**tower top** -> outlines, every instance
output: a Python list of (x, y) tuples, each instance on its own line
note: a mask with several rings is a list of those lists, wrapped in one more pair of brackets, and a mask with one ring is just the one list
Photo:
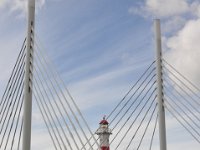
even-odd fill
[(35, 0), (28, 0), (28, 6), (30, 7), (34, 7), (35, 9)]
[(99, 124), (108, 125), (109, 124), (107, 120), (105, 118), (107, 117), (105, 116), (104, 115), (103, 120), (101, 120)]
[(106, 119), (106, 115), (105, 117), (104, 115), (103, 120), (101, 120), (99, 124), (100, 124), (100, 125), (96, 132), (95, 133), (99, 136), (100, 142), (100, 149), (98, 150), (110, 150), (109, 137), (112, 133), (111, 129), (108, 128), (108, 124), (109, 124), (107, 120)]

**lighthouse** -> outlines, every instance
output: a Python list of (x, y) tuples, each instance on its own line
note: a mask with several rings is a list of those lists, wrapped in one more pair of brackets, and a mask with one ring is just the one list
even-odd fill
[(104, 115), (103, 120), (100, 121), (99, 125), (100, 125), (96, 132), (96, 133), (99, 137), (100, 141), (100, 150), (110, 150), (109, 143), (109, 137), (112, 133), (111, 134), (111, 129), (108, 128), (108, 124), (109, 124), (107, 120), (106, 121), (105, 117)]

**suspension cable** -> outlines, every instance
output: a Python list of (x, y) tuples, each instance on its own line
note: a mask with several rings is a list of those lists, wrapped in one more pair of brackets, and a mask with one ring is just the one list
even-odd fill
[[(53, 85), (52, 81), (50, 79), (51, 87), (52, 87), (54, 92), (55, 92), (57, 97), (58, 97), (59, 102), (61, 103), (62, 107), (68, 118), (73, 128), (76, 133), (77, 137), (78, 135), (79, 140), (83, 146), (83, 144), (82, 140), (80, 136), (81, 135), (79, 135), (77, 130), (69, 114), (64, 106), (64, 105), (58, 93), (57, 92), (57, 91)], [(79, 122), (78, 124), (86, 140), (88, 141), (87, 137), (83, 129), (80, 124)], [(41, 73), (44, 79), (44, 75), (41, 70), (41, 69), (37, 63), (36, 61), (36, 63), (38, 70), (40, 70)], [(50, 87), (48, 87), (52, 97), (54, 97), (53, 94), (53, 93)], [(57, 103), (56, 102), (55, 100), (54, 102), (56, 105), (59, 111), (60, 111), (60, 109)], [(46, 70), (46, 75), (50, 78), (47, 72)], [(44, 80), (46, 84), (48, 83), (46, 82), (48, 81)], [(73, 138), (73, 136), (71, 133), (72, 140)], [(76, 143), (75, 139), (73, 140), (74, 142), (75, 143)], [(61, 111), (60, 114), (62, 115)], [(66, 120), (64, 119), (63, 119), (64, 121)], [(69, 131), (71, 132), (70, 129)], [(40, 81), (41, 83), (41, 80)]]
[[(67, 148), (64, 141), (63, 140), (58, 128), (55, 121), (54, 120), (50, 110), (47, 110), (46, 110), (44, 105), (41, 99), (41, 97), (40, 97), (36, 87), (34, 85), (34, 91), (36, 91), (36, 93), (39, 98), (40, 103), (39, 103), (37, 98), (36, 97), (35, 95), (36, 102), (37, 100), (38, 105), (41, 104), (42, 108), (43, 109), (46, 116), (50, 124), (50, 122), (51, 122), (48, 115), (49, 113), (51, 120), (52, 120), (56, 130), (61, 141), (63, 145), (64, 149), (68, 149)], [(48, 113), (46, 112), (48, 111)]]
[[(118, 112), (112, 120), (111, 119), (110, 126), (114, 121), (118, 116), (119, 116), (120, 112), (124, 111), (123, 110), (128, 104), (133, 97), (140, 89), (147, 80), (155, 70), (155, 68), (153, 68), (150, 72), (138, 87), (127, 101), (123, 106)], [(149, 84), (153, 79), (155, 77), (155, 73), (150, 79), (147, 84), (146, 84), (142, 90), (143, 91), (139, 94), (140, 96), (142, 92), (146, 89)], [(145, 72), (143, 75), (144, 76), (148, 71), (154, 63), (154, 61), (150, 66)], [(132, 105), (135, 103), (136, 99), (132, 102)], [(124, 99), (127, 97), (130, 92), (128, 92), (128, 93), (125, 97)], [(121, 102), (121, 100), (119, 104), (120, 106)], [(135, 87), (137, 84), (134, 85), (134, 86)], [(113, 110), (111, 113), (114, 112)], [(108, 115), (111, 116), (111, 115), (112, 114)], [(85, 146), (87, 144), (86, 142)], [(139, 79), (138, 82), (139, 84)], [(116, 106), (115, 108), (117, 109)], [(141, 77), (140, 79), (142, 79)], [(131, 91), (130, 89), (129, 91)], [(107, 118), (108, 120), (108, 117)]]
[[(138, 105), (137, 105), (133, 111), (129, 116), (125, 122), (118, 131), (117, 133), (112, 140), (110, 144), (112, 144), (112, 143), (116, 138), (121, 131), (122, 131), (123, 127), (125, 127), (126, 124), (136, 110), (140, 104), (143, 100), (142, 99)], [(151, 94), (141, 109), (139, 113), (134, 120), (132, 124), (134, 124), (137, 119), (142, 112), (145, 107), (148, 103), (151, 98), (155, 92), (156, 88)], [(156, 97), (155, 97), (153, 101), (155, 101)], [(113, 129), (112, 130), (113, 132)]]
[(191, 84), (189, 85), (191, 85), (197, 90), (200, 92), (200, 89), (194, 84), (184, 76), (176, 69), (171, 65), (164, 59), (163, 59), (165, 63), (169, 66), (177, 73), (189, 83)]
[[(137, 115), (135, 119), (132, 123), (128, 129), (125, 133), (124, 135), (117, 146), (116, 149), (118, 149), (120, 145), (130, 130), (137, 119), (141, 113), (143, 109), (141, 109), (139, 114)], [(145, 118), (151, 107), (152, 107), (155, 100), (156, 96), (155, 97), (152, 101), (149, 108), (148, 109), (145, 114), (144, 118)]]
[(17, 121), (14, 133), (11, 145), (11, 150), (13, 149), (13, 148), (15, 137), (17, 130), (20, 118), (22, 108), (24, 100), (24, 96), (23, 96), (20, 108), (17, 119)]
[[(19, 115), (20, 114), (22, 107), (23, 100), (21, 103), (21, 105), (20, 104), (20, 101), (23, 94), (23, 85), (22, 83), (21, 89), (20, 96), (19, 94), (18, 100), (15, 111), (14, 110), (14, 107), (12, 109), (13, 111), (11, 111), (9, 118), (9, 121), (12, 115), (12, 114), (14, 111), (14, 114), (12, 120), (11, 126), (8, 134), (6, 144), (4, 150), (6, 150), (7, 145), (10, 137), (11, 131), (12, 129), (16, 118), (15, 117), (17, 113), (18, 109), (18, 108), (19, 107)], [(18, 121), (19, 117), (17, 117), (17, 118), (17, 123), (19, 120)], [(6, 127), (8, 127), (9, 124), (7, 123)], [(15, 103), (17, 99), (17, 98), (16, 96)], [(11, 146), (13, 146), (12, 143)], [(22, 82), (23, 84), (23, 79)], [(13, 107), (14, 105), (15, 105), (14, 103)], [(19, 93), (19, 90), (18, 91)], [(20, 108), (19, 106), (20, 105)]]
[[(14, 107), (17, 100), (17, 97), (19, 93), (19, 91), (22, 86), (24, 74), (23, 68), (21, 71), (21, 72), (17, 80), (15, 81), (16, 85), (13, 90), (12, 95), (9, 96), (9, 101), (8, 101), (10, 104), (8, 106), (7, 112), (6, 109), (4, 111), (1, 117), (2, 117), (0, 120), (0, 124), (1, 123), (3, 123), (0, 130), (0, 134), (1, 134), (7, 119), (8, 114), (11, 109), (10, 115), (11, 114), (12, 114), (13, 111), (12, 110)], [(11, 115), (8, 120), (7, 125), (8, 125)], [(2, 122), (3, 117), (4, 119), (3, 122)], [(24, 64), (23, 66), (22, 68), (24, 67)], [(16, 93), (16, 98), (15, 96)], [(1, 148), (1, 144), (0, 146)]]
[[(127, 105), (133, 97), (139, 90), (141, 88), (145, 82), (146, 80), (147, 82), (148, 76), (149, 78), (152, 73), (153, 73), (154, 69), (150, 72), (150, 73), (140, 85), (136, 90), (131, 96), (121, 109), (119, 111), (116, 115), (111, 121), (110, 124), (112, 124), (112, 123), (117, 117), (118, 115), (119, 117), (119, 113), (122, 112), (122, 111)], [(141, 95), (148, 86), (150, 82), (152, 82), (155, 76), (155, 74), (154, 74), (147, 83), (142, 89), (139, 95)], [(133, 103), (137, 100), (135, 98), (135, 101)]]
[[(70, 136), (71, 136), (74, 142), (77, 147), (77, 149), (79, 149), (77, 144), (72, 134), (70, 129), (69, 128), (68, 124), (67, 124), (65, 119), (60, 109), (60, 108), (55, 100), (54, 101), (54, 102), (56, 106), (64, 121), (66, 126), (67, 127), (69, 132), (70, 132)], [(38, 77), (38, 79), (41, 84), (43, 88), (47, 98), (50, 100), (49, 96), (48, 95), (46, 90), (45, 89), (43, 83), (42, 85), (42, 81), (40, 77), (39, 76), (37, 69), (34, 67), (36, 73)], [(72, 121), (68, 113), (67, 112), (67, 116), (70, 121), (70, 122), (75, 130), (76, 134), (78, 135), (79, 139), (80, 140), (82, 141)], [(44, 80), (46, 84), (49, 89), (51, 95), (54, 100), (54, 98), (53, 93), (50, 88), (49, 88), (46, 80)], [(36, 64), (40, 72), (41, 72), (41, 70), (38, 66), (40, 65)], [(54, 111), (53, 107), (50, 101), (49, 102), (53, 110)], [(62, 102), (61, 104), (63, 107), (64, 109), (64, 106)], [(42, 74), (43, 79), (44, 79), (44, 75)], [(39, 84), (37, 83), (38, 88), (39, 86)], [(36, 83), (37, 81), (35, 78)], [(62, 100), (60, 99), (59, 99), (60, 101)]]
[[(195, 113), (192, 112), (189, 107), (186, 106), (182, 101), (178, 100), (178, 99), (178, 98), (170, 89), (169, 91), (165, 85), (164, 86), (167, 90), (167, 92), (169, 92), (173, 97), (179, 101), (177, 102), (179, 102), (179, 104), (183, 105), (186, 109), (187, 110), (200, 122), (200, 120)], [(193, 106), (192, 108), (196, 110), (195, 106), (194, 108)], [(175, 103), (176, 103), (177, 106), (178, 104), (173, 100), (173, 101)], [(169, 84), (167, 81), (165, 82), (168, 84)], [(168, 97), (169, 97), (169, 96), (168, 95)], [(172, 101), (172, 98), (171, 99)], [(187, 101), (186, 100), (186, 102), (187, 102)], [(189, 103), (189, 102), (188, 101), (188, 103)], [(167, 93), (166, 93), (166, 94), (167, 94)]]
[[(144, 99), (139, 102), (139, 103), (132, 112), (129, 116), (125, 122), (118, 131), (114, 138), (112, 139), (111, 144), (115, 139), (125, 126), (126, 124), (129, 120), (133, 114), (137, 109), (140, 105)], [(133, 122), (135, 122), (139, 116), (142, 112), (145, 107), (148, 103), (149, 101), (152, 97), (156, 90), (155, 88), (153, 92), (152, 92), (147, 100), (141, 109), (139, 113), (136, 117)], [(154, 97), (154, 101), (155, 99), (157, 97)], [(113, 127), (112, 131), (114, 129)]]
[(107, 119), (111, 116), (112, 116), (112, 115), (121, 104), (129, 94), (136, 86), (140, 81), (146, 74), (153, 65), (154, 63), (155, 65), (155, 61), (154, 60), (151, 64), (144, 72), (140, 77), (130, 89), (120, 101), (116, 106), (111, 112), (108, 116)]
[[(16, 92), (17, 90), (17, 94), (14, 100), (14, 96), (13, 95), (12, 100), (13, 101), (14, 101), (13, 105), (12, 106), (11, 111), (9, 115), (9, 117), (8, 117), (8, 113), (7, 113), (3, 122), (3, 124), (1, 128), (1, 134), (4, 127), (7, 117), (8, 118), (4, 132), (3, 131), (3, 136), (1, 140), (0, 147), (1, 148), (4, 141), (4, 139), (6, 135), (7, 130), (9, 126), (10, 120), (12, 116), (12, 114), (14, 111), (16, 116), (16, 114), (18, 107), (16, 107), (15, 111), (14, 108), (16, 102), (17, 102), (17, 106), (18, 106), (20, 101), (18, 99), (18, 103), (17, 101), (18, 96), (19, 93), (19, 99), (20, 99), (22, 95), (23, 91), (23, 75), (21, 81), (19, 79), (20, 83), (18, 88), (18, 85), (15, 90)], [(14, 117), (13, 115), (13, 119), (12, 121), (10, 130), (8, 136), (7, 141), (8, 143), (8, 139), (14, 123), (15, 115)], [(11, 107), (11, 106), (12, 105), (8, 106)]]
[[(114, 140), (115, 140), (118, 135), (122, 130), (130, 119), (139, 106), (143, 101), (146, 96), (146, 95), (142, 98), (142, 99), (134, 109), (131, 113), (126, 120), (122, 126), (121, 124), (121, 127), (118, 131), (116, 135), (114, 137), (110, 143), (111, 144), (112, 144)], [(156, 88), (155, 88), (152, 93), (151, 93), (149, 97), (141, 109), (139, 113), (133, 122), (134, 123), (137, 119), (141, 113), (144, 108), (152, 97), (155, 92)], [(115, 126), (110, 130), (113, 131), (116, 126)], [(105, 140), (101, 142), (101, 145), (104, 141), (105, 142)], [(120, 122), (116, 123), (116, 124), (120, 124), (118, 123)], [(155, 101), (156, 96), (154, 99)], [(145, 93), (147, 94), (149, 92)]]
[(189, 129), (180, 121), (181, 120), (177, 118), (179, 117), (175, 117), (177, 116), (168, 108), (166, 104), (164, 104), (166, 109), (167, 109), (174, 118), (186, 129), (195, 140), (199, 143), (200, 143), (200, 140), (189, 130), (191, 129)]
[[(76, 103), (75, 103), (74, 99), (67, 88), (64, 82), (56, 70), (52, 69), (50, 69), (54, 77), (55, 81), (57, 81), (57, 78), (55, 78), (56, 75), (59, 79), (59, 80), (63, 86), (70, 98), (73, 104), (78, 112), (79, 115), (83, 121), (90, 133), (97, 146), (99, 147), (99, 145), (90, 128), (87, 122), (83, 116), (83, 115), (80, 110)], [(43, 57), (45, 63), (47, 64), (47, 62), (45, 58), (49, 58), (47, 56), (42, 53), (42, 57)], [(60, 83), (59, 85), (58, 82), (56, 82), (58, 87), (60, 87)], [(87, 138), (87, 143), (88, 141), (90, 146), (91, 145), (88, 139)], [(68, 104), (68, 102), (66, 98), (65, 96), (65, 100)], [(76, 115), (74, 116), (76, 120), (77, 121), (78, 121), (76, 117)], [(52, 61), (48, 61), (51, 62), (52, 66), (53, 65)], [(73, 115), (73, 110), (72, 113)]]
[[(200, 103), (197, 101), (192, 97), (191, 97), (189, 93), (185, 90), (175, 81), (170, 77), (168, 75), (168, 78), (174, 82), (181, 90), (185, 92), (187, 96), (191, 98), (196, 104), (200, 106)], [(190, 89), (192, 88), (190, 88), (176, 76), (170, 71), (165, 67), (163, 67), (167, 70), (179, 81), (188, 89), (200, 99), (200, 98), (195, 92)]]
[[(151, 115), (147, 125), (141, 139), (139, 144), (137, 148), (137, 150), (139, 150), (139, 149), (141, 145), (145, 135), (150, 124), (150, 122), (151, 122), (156, 109), (156, 107), (155, 107)], [(157, 106), (157, 105), (156, 104), (156, 106)]]
[(158, 113), (156, 119), (153, 132), (150, 143), (150, 147), (149, 150), (151, 150), (153, 142), (156, 129), (157, 125), (158, 117)]
[[(68, 90), (67, 89), (67, 91), (68, 91)], [(72, 99), (73, 101), (73, 98)], [(75, 105), (76, 107), (76, 104)], [(79, 110), (79, 112), (80, 112), (80, 111)], [(91, 138), (90, 137), (90, 139), (91, 139)]]
[(3, 100), (3, 99), (6, 100), (4, 98), (5, 96), (7, 92), (8, 91), (10, 90), (8, 89), (11, 81), (14, 77), (15, 75), (15, 70), (17, 66), (18, 66), (21, 61), (22, 57), (24, 53), (25, 48), (26, 46), (25, 47), (26, 38), (25, 38), (23, 43), (19, 54), (17, 58), (17, 60), (11, 73), (11, 75), (6, 86), (6, 88), (3, 94), (2, 98), (0, 102), (0, 107), (1, 107)]
[(18, 143), (17, 150), (21, 149), (20, 148), (21, 137), (23, 128), (23, 118), (22, 116), (22, 121), (19, 135)]
[[(36, 102), (37, 104), (43, 119), (47, 128), (48, 132), (50, 136), (54, 146), (56, 150), (58, 150), (57, 145), (56, 147), (56, 142), (55, 142), (53, 136), (52, 136), (50, 128), (51, 128), (56, 139), (56, 140), (57, 141), (59, 146), (60, 146), (59, 141), (58, 143), (58, 139), (55, 133), (51, 124), (50, 122), (50, 126), (52, 127), (49, 127), (47, 120), (46, 120), (44, 115), (42, 111), (42, 109), (38, 102), (38, 100), (36, 100)], [(35, 99), (37, 99), (35, 95), (36, 94), (33, 94)], [(62, 150), (61, 146), (60, 149)]]
[[(76, 115), (70, 105), (65, 95), (60, 87), (60, 86), (57, 81), (52, 71), (51, 72), (53, 76), (53, 78), (58, 88), (59, 88), (62, 95), (68, 107), (76, 121), (83, 134), (89, 145), (92, 150), (93, 148), (88, 139), (88, 138), (85, 133)], [(88, 128), (91, 133), (92, 133), (87, 124), (87, 123), (83, 117), (79, 109), (75, 103), (72, 97), (67, 89), (66, 89), (68, 94), (70, 97), (77, 110), (79, 114), (80, 115), (81, 115), (84, 122)], [(36, 54), (40, 63), (43, 67), (45, 72), (46, 72), (46, 74), (48, 77), (50, 79), (49, 75), (47, 72), (47, 70), (45, 66), (40, 59), (39, 55), (38, 55), (36, 51)], [(59, 99), (60, 99), (60, 97), (57, 93), (57, 92), (54, 86), (52, 81), (50, 80), (50, 84), (51, 84), (52, 87), (56, 93)], [(60, 100), (60, 103), (62, 103), (61, 105), (64, 107), (63, 102)], [(67, 115), (67, 112), (65, 108), (64, 108), (63, 108), (66, 113)], [(95, 138), (95, 142), (98, 146), (98, 143), (97, 143)], [(44, 58), (42, 59), (46, 62)]]
[[(61, 123), (54, 109), (52, 104), (51, 103), (49, 98), (49, 103), (51, 107), (51, 108), (53, 111), (53, 113), (56, 118), (58, 122), (60, 127), (61, 127), (62, 132), (70, 148), (71, 149), (72, 149), (71, 145), (66, 135)], [(40, 92), (42, 96), (43, 100), (44, 103), (49, 113), (50, 113), (50, 109), (48, 105), (47, 106), (47, 101), (46, 103), (45, 98), (41, 91), (41, 90), (38, 84), (37, 80), (35, 80), (36, 85), (35, 83), (36, 86), (38, 86), (33, 89), (38, 89)], [(48, 97), (47, 93), (45, 93), (46, 95), (46, 97)], [(62, 114), (61, 116), (63, 117)]]
[[(149, 89), (142, 98), (136, 106), (130, 115), (127, 120), (128, 121), (133, 114), (137, 109), (146, 97), (147, 95), (150, 91), (155, 83), (156, 82), (154, 82)], [(128, 112), (130, 109), (134, 104), (135, 103), (132, 103), (125, 113), (124, 112), (124, 116), (123, 114), (122, 116), (115, 125), (112, 130), (114, 130), (115, 127), (116, 129), (116, 127), (122, 119)], [(150, 100), (154, 93), (155, 93), (156, 89), (156, 87), (150, 94), (150, 95), (147, 101)], [(135, 98), (138, 99), (138, 98), (139, 97)], [(122, 126), (123, 127), (125, 124)]]
[[(185, 98), (186, 97), (182, 95), (178, 90), (174, 89), (176, 92), (176, 94), (177, 92), (179, 96), (186, 102), (188, 103), (186, 104), (189, 104), (194, 110), (200, 114), (200, 111), (194, 106), (193, 105), (190, 101)], [(171, 85), (168, 83), (170, 82), (164, 81), (167, 82), (168, 85)], [(173, 79), (172, 82), (174, 82)]]
[[(142, 120), (139, 125), (135, 133), (131, 139), (126, 149), (127, 150), (128, 150), (129, 147), (135, 137), (141, 126), (147, 115), (149, 111), (153, 105), (150, 105), (149, 109), (147, 111), (142, 119)], [(157, 102), (156, 104), (153, 111), (152, 115), (153, 115), (156, 109), (157, 105)], [(154, 101), (153, 100), (153, 102), (154, 102)], [(152, 104), (153, 104), (153, 103), (152, 102)]]
[[(14, 95), (17, 85), (16, 85), (21, 77), (25, 63), (24, 65), (23, 61), (21, 62), (19, 62), (21, 63), (17, 65), (17, 69), (15, 73), (14, 74), (15, 79), (14, 77), (12, 80), (12, 83), (9, 88), (9, 93), (6, 94), (6, 97), (3, 103), (3, 106), (1, 110), (0, 111), (1, 118), (0, 119), (0, 124), (2, 123), (2, 119), (4, 118), (3, 116), (8, 113), (4, 113), (6, 112), (6, 110), (8, 111), (12, 102), (11, 100), (11, 103), (10, 100), (11, 96)], [(24, 60), (25, 56), (24, 54), (22, 61), (23, 60)], [(9, 107), (8, 110), (7, 109), (7, 107)], [(13, 80), (14, 80), (16, 81), (13, 82)], [(10, 102), (10, 104), (9, 106), (9, 101)], [(20, 64), (20, 68), (19, 66)]]
[[(39, 100), (37, 97), (35, 93), (36, 92), (33, 93), (36, 100), (37, 105), (42, 115), (43, 117), (44, 115), (44, 118), (48, 124), (49, 121), (50, 129), (52, 129), (52, 131), (58, 144), (60, 149), (62, 150), (62, 148), (59, 140), (56, 133), (51, 121), (51, 120), (48, 115), (46, 109), (45, 110), (43, 104), (42, 106), (40, 105), (41, 101), (40, 99), (41, 99), (39, 95), (38, 98), (39, 96)], [(57, 131), (57, 125), (56, 127), (55, 122), (53, 122), (54, 125)], [(48, 119), (45, 119), (45, 115), (46, 117)], [(61, 137), (60, 135), (59, 138)], [(40, 104), (39, 102), (40, 100)], [(58, 133), (59, 135), (59, 132)]]
[[(143, 88), (136, 98), (134, 100), (130, 105), (124, 114), (119, 118), (117, 123), (115, 125), (112, 130), (113, 131), (114, 129), (122, 119), (128, 112), (138, 99), (145, 90), (153, 80), (155, 76), (156, 75), (153, 75), (148, 82)], [(133, 114), (139, 106), (140, 104), (144, 99), (155, 84), (155, 80), (151, 85), (150, 87), (145, 94), (142, 99), (131, 114), (125, 122), (123, 126), (121, 126), (120, 130), (118, 132), (111, 142), (112, 143), (119, 133), (124, 126), (128, 121)], [(112, 120), (111, 121), (109, 127), (113, 122), (116, 117), (117, 118), (118, 115), (120, 114), (127, 104), (128, 103), (126, 103), (117, 114), (115, 118)], [(132, 99), (136, 92), (134, 92), (131, 96), (128, 101), (130, 101)], [(149, 99), (151, 98), (154, 93), (156, 89), (154, 89), (152, 93), (150, 95)], [(102, 142), (104, 142), (103, 140)]]
[(182, 116), (170, 103), (166, 100), (165, 99), (166, 103), (170, 106), (171, 109), (172, 107), (173, 111), (177, 113), (185, 122), (190, 128), (192, 128), (195, 133), (198, 134), (199, 137), (200, 135), (196, 129), (188, 123), (188, 121), (183, 117)]
[(175, 101), (173, 101), (173, 100), (169, 95), (168, 97), (176, 106), (176, 107), (180, 109), (183, 113), (194, 125), (200, 129), (199, 125), (195, 122), (193, 120), (180, 106), (179, 107)]

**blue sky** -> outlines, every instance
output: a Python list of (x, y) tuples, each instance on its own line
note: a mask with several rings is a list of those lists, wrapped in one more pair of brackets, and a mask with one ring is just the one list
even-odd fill
[[(154, 59), (154, 48), (153, 19), (160, 18), (162, 23), (163, 49), (164, 56), (169, 62), (173, 62), (174, 66), (181, 72), (199, 86), (200, 84), (199, 80), (200, 72), (199, 67), (200, 27), (200, 2), (197, 0), (143, 0), (139, 1), (133, 0), (81, 0), (37, 0), (36, 21), (35, 31), (46, 52), (49, 54), (51, 60), (55, 63), (56, 69), (64, 80), (80, 108), (93, 129), (98, 126), (98, 122), (104, 114), (108, 114), (145, 69)], [(0, 62), (0, 69), (1, 73), (0, 82), (0, 93), (2, 93), (23, 41), (26, 34), (26, 4), (25, 0), (1, 0), (0, 5), (0, 45), (1, 49)], [(187, 137), (189, 142), (183, 145), (178, 139), (171, 140), (173, 133), (169, 133), (170, 149), (187, 149), (193, 145), (192, 150), (197, 150), (197, 144), (192, 142), (189, 135)], [(177, 129), (179, 124), (174, 123), (174, 120), (169, 120), (169, 129)], [(37, 112), (35, 118), (38, 118)], [(176, 140), (180, 142), (175, 143)]]

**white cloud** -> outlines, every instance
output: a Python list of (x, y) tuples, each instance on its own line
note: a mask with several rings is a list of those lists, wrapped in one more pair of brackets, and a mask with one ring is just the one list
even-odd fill
[(166, 44), (167, 46), (170, 50), (166, 55), (166, 59), (167, 59), (169, 63), (173, 62), (173, 66), (176, 68), (189, 79), (194, 83), (198, 85), (200, 85), (199, 79), (200, 73), (199, 65), (200, 61), (199, 59), (200, 55), (199, 46), (200, 48), (199, 38), (200, 40), (200, 28), (199, 30), (200, 23), (200, 19), (196, 19), (198, 20), (191, 20), (186, 23), (186, 24), (176, 35), (169, 38), (168, 39)]
[[(187, 0), (170, 0), (166, 1), (164, 0), (146, 0), (143, 4), (142, 3), (138, 9), (134, 7), (129, 10), (131, 13), (135, 13), (139, 14), (143, 16), (151, 16), (158, 17), (162, 19), (162, 31), (164, 34), (164, 41), (163, 39), (164, 50), (166, 53), (166, 58), (168, 62), (172, 64), (172, 61), (174, 67), (191, 81), (197, 85), (200, 85), (199, 79), (198, 78), (200, 74), (200, 70), (198, 66), (200, 53), (199, 48), (200, 46), (199, 42), (200, 36), (199, 37), (200, 31), (199, 27), (200, 23), (200, 2), (196, 0), (189, 1)], [(166, 33), (171, 33), (167, 35)]]
[(168, 20), (166, 20), (162, 26), (162, 32), (166, 33), (170, 33), (175, 32), (178, 30), (179, 30), (183, 27), (187, 20), (184, 18), (180, 16), (174, 16), (174, 17)]
[(145, 2), (144, 3), (139, 5), (139, 7), (131, 7), (129, 10), (130, 13), (134, 14), (138, 14), (144, 17), (164, 18), (166, 18), (180, 16), (187, 14), (187, 13), (193, 16), (199, 17), (200, 15), (200, 2), (196, 0), (194, 0), (190, 2), (186, 0), (149, 0), (145, 0)]
[[(15, 12), (15, 15), (16, 13), (18, 18), (19, 17), (23, 17), (23, 19), (26, 15), (27, 11), (27, 0), (10, 0), (6, 1), (4, 0), (0, 2), (0, 9), (4, 9), (6, 6), (6, 10), (7, 8), (10, 12), (11, 13)], [(45, 0), (36, 0), (36, 12), (44, 6), (45, 2)], [(19, 13), (17, 15), (16, 11), (17, 12)]]
[(176, 15), (179, 15), (188, 12), (190, 8), (188, 7), (190, 7), (186, 0), (152, 0), (146, 0), (144, 5), (142, 5), (138, 8), (133, 7), (131, 8), (130, 8), (129, 12), (134, 13), (135, 13), (147, 16), (162, 17), (168, 17)]
[(146, 3), (146, 7), (147, 11), (152, 13), (155, 16), (165, 17), (170, 16), (181, 14), (187, 12), (189, 8), (188, 3), (187, 4), (186, 0), (167, 0), (169, 1), (163, 0), (147, 0)]
[(5, 0), (1, 0), (0, 3), (0, 8), (4, 7), (5, 6), (7, 1)]

